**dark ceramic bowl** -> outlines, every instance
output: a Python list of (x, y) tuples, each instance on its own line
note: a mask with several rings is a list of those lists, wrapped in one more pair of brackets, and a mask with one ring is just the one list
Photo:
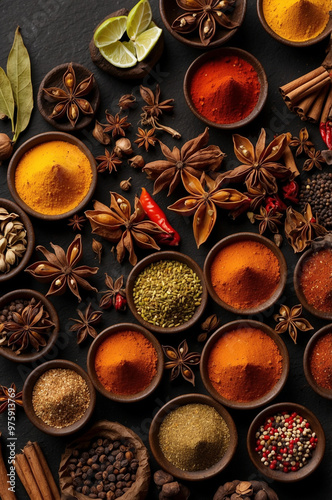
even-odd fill
[(303, 363), (304, 371), (307, 381), (314, 391), (321, 396), (327, 399), (332, 400), (332, 390), (327, 389), (322, 387), (318, 385), (314, 378), (310, 369), (310, 362), (313, 350), (318, 340), (330, 333), (332, 333), (332, 324), (329, 324), (317, 331), (310, 339), (308, 343), (304, 352)]
[(25, 289), (21, 289), (19, 290), (15, 290), (8, 293), (0, 298), (0, 309), (11, 302), (17, 299), (29, 300), (35, 298), (36, 302), (41, 301), (45, 308), (48, 312), (51, 320), (55, 325), (49, 336), (47, 344), (45, 347), (40, 348), (40, 351), (24, 352), (19, 355), (15, 354), (13, 350), (10, 347), (0, 346), (0, 355), (8, 359), (17, 363), (32, 363), (45, 357), (47, 360), (47, 355), (53, 347), (57, 340), (59, 332), (59, 320), (57, 312), (51, 302), (43, 295), (35, 290)]
[[(68, 68), (68, 63), (55, 66), (43, 79), (39, 87), (37, 98), (37, 103), (39, 111), (46, 121), (55, 128), (64, 132), (73, 132), (79, 130), (81, 130), (89, 125), (93, 119), (100, 103), (100, 94), (98, 85), (95, 78), (91, 92), (82, 98), (87, 99), (91, 105), (94, 113), (90, 115), (85, 115), (80, 111), (78, 120), (75, 126), (73, 127), (65, 116), (63, 119), (57, 120), (50, 117), (54, 108), (58, 101), (52, 101), (46, 98), (46, 95), (43, 90), (44, 88), (57, 87), (65, 90), (63, 82), (63, 76)], [(73, 70), (75, 71), (76, 81), (76, 85), (78, 85), (92, 74), (89, 70), (80, 64), (76, 63), (72, 63)]]
[[(44, 220), (51, 221), (60, 220), (71, 217), (76, 213), (83, 210), (83, 209), (91, 199), (95, 190), (97, 183), (97, 173), (96, 162), (91, 152), (86, 145), (74, 136), (63, 132), (45, 132), (37, 135), (29, 139), (18, 148), (11, 159), (8, 167), (7, 178), (8, 187), (12, 196), (18, 205), (31, 216)], [(88, 192), (84, 199), (73, 209), (65, 213), (56, 215), (46, 215), (36, 211), (30, 207), (21, 199), (16, 190), (15, 183), (15, 171), (20, 161), (24, 154), (37, 145), (50, 141), (62, 141), (70, 143), (78, 147), (87, 157), (90, 163), (92, 174), (92, 181)]]
[[(137, 402), (146, 398), (156, 389), (160, 382), (163, 374), (164, 366), (164, 358), (162, 349), (160, 344), (153, 334), (141, 326), (139, 325), (128, 323), (123, 323), (111, 326), (102, 331), (93, 341), (89, 349), (87, 359), (87, 365), (88, 373), (97, 391), (107, 398), (114, 401), (126, 403)], [(132, 395), (121, 395), (110, 392), (103, 386), (98, 377), (95, 370), (95, 358), (99, 347), (103, 342), (105, 340), (113, 334), (126, 330), (139, 332), (147, 338), (152, 344), (156, 351), (158, 359), (157, 366), (157, 372), (155, 376), (152, 380), (149, 386), (139, 393)]]
[[(128, 277), (126, 287), (126, 294), (129, 307), (136, 320), (142, 324), (145, 328), (149, 329), (155, 333), (173, 334), (182, 332), (192, 327), (199, 319), (203, 313), (207, 303), (208, 295), (203, 273), (201, 269), (195, 261), (186, 255), (182, 253), (174, 251), (162, 251), (150, 255), (138, 262), (131, 271)], [(160, 261), (158, 260), (175, 260), (183, 263), (192, 269), (200, 279), (203, 288), (201, 305), (197, 307), (196, 311), (190, 320), (176, 327), (162, 327), (154, 325), (144, 320), (138, 312), (133, 299), (133, 290), (137, 277), (143, 270), (145, 268), (154, 262)]]
[[(205, 259), (204, 268), (204, 274), (209, 294), (216, 303), (225, 309), (235, 314), (248, 315), (252, 315), (257, 314), (271, 307), (281, 296), (285, 288), (287, 277), (287, 265), (284, 257), (280, 249), (269, 239), (255, 233), (245, 232), (241, 233), (237, 233), (226, 237), (219, 241), (210, 251)], [(275, 254), (279, 262), (280, 268), (280, 278), (279, 285), (269, 299), (258, 306), (248, 309), (241, 309), (235, 308), (225, 302), (219, 298), (212, 285), (210, 272), (212, 264), (216, 256), (222, 248), (226, 247), (231, 244), (238, 242), (244, 240), (254, 241), (263, 244)]]
[(331, 15), (329, 21), (323, 31), (323, 32), (316, 37), (310, 40), (302, 42), (289, 41), (289, 40), (283, 38), (270, 28), (265, 19), (263, 11), (263, 4), (264, 0), (257, 0), (257, 11), (259, 19), (263, 27), (267, 33), (279, 42), (289, 46), (296, 47), (307, 47), (315, 44), (321, 41), (327, 37), (331, 33), (332, 29), (332, 18)]
[[(311, 474), (319, 465), (323, 458), (325, 450), (325, 436), (324, 431), (317, 417), (307, 408), (299, 404), (291, 402), (283, 402), (268, 407), (261, 411), (254, 419), (250, 426), (247, 436), (247, 447), (250, 458), (256, 468), (264, 475), (272, 480), (287, 483), (296, 482), (303, 479)], [(257, 439), (255, 435), (259, 428), (267, 418), (283, 411), (289, 413), (296, 412), (310, 422), (311, 429), (315, 432), (318, 439), (317, 445), (310, 460), (305, 466), (297, 471), (286, 473), (280, 471), (272, 470), (261, 462), (261, 458), (255, 450)]]
[[(149, 430), (149, 441), (151, 452), (161, 468), (180, 480), (189, 481), (199, 481), (209, 479), (217, 475), (226, 468), (232, 459), (235, 453), (238, 441), (238, 437), (235, 424), (231, 416), (225, 408), (208, 396), (200, 394), (186, 394), (174, 398), (163, 406), (154, 417)], [(166, 415), (178, 408), (188, 404), (201, 404), (210, 406), (216, 409), (217, 411), (225, 421), (229, 429), (230, 435), (230, 444), (224, 456), (218, 462), (208, 469), (200, 471), (185, 471), (175, 466), (166, 459), (159, 445), (159, 433), (160, 427)]]
[(35, 236), (33, 226), (29, 218), (25, 212), (15, 203), (9, 200), (0, 197), (0, 207), (4, 208), (10, 213), (16, 213), (23, 224), (27, 233), (26, 237), (27, 241), (27, 245), (25, 253), (16, 266), (12, 268), (9, 272), (4, 274), (0, 272), (0, 283), (8, 280), (19, 274), (27, 265), (31, 257), (34, 250), (35, 244)]
[[(223, 405), (234, 409), (245, 410), (249, 410), (257, 408), (271, 402), (281, 391), (286, 383), (289, 371), (289, 356), (287, 348), (281, 337), (265, 324), (257, 321), (243, 319), (231, 322), (224, 325), (214, 332), (205, 345), (202, 354), (200, 366), (201, 377), (206, 389), (214, 399)], [(272, 389), (261, 398), (248, 402), (240, 402), (227, 399), (221, 395), (214, 387), (209, 377), (208, 370), (208, 363), (211, 351), (218, 340), (227, 332), (247, 327), (259, 329), (271, 338), (276, 344), (282, 357), (282, 370), (281, 377)]]
[[(72, 362), (58, 359), (44, 363), (36, 368), (30, 373), (23, 386), (23, 403), (25, 412), (30, 421), (40, 430), (47, 434), (54, 436), (68, 436), (82, 429), (90, 419), (94, 411), (96, 400), (96, 395), (94, 387), (87, 373), (78, 365)], [(90, 394), (90, 404), (82, 418), (75, 423), (67, 427), (61, 428), (56, 428), (46, 424), (35, 414), (32, 402), (33, 389), (38, 379), (48, 370), (57, 368), (64, 369), (69, 369), (75, 371), (86, 381)]]
[(239, 24), (239, 26), (231, 30), (229, 30), (217, 25), (216, 33), (209, 45), (207, 47), (201, 43), (197, 29), (192, 33), (187, 35), (183, 35), (175, 31), (172, 27), (172, 25), (176, 18), (183, 14), (187, 13), (177, 5), (176, 0), (159, 0), (160, 12), (163, 23), (171, 35), (179, 41), (193, 48), (206, 50), (216, 48), (228, 42), (235, 35), (242, 24), (246, 13), (246, 0), (237, 0), (234, 10), (226, 13), (230, 20)]

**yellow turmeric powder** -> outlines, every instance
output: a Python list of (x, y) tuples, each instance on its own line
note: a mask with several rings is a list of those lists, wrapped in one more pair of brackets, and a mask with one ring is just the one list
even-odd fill
[(323, 32), (330, 18), (329, 12), (332, 7), (332, 0), (263, 0), (263, 12), (266, 22), (275, 33), (286, 40), (296, 42), (304, 42), (315, 38)]
[(50, 141), (38, 145), (27, 151), (17, 165), (15, 176), (15, 188), (21, 199), (31, 208), (37, 212), (46, 215), (59, 215), (76, 208), (88, 193), (92, 180), (92, 171), (88, 157), (76, 146), (66, 141)]

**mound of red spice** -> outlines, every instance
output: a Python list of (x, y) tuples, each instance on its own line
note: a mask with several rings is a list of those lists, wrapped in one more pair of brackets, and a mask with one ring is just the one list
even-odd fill
[(314, 253), (303, 263), (300, 283), (303, 293), (308, 303), (318, 310), (324, 312), (332, 312), (332, 275), (331, 271), (332, 267), (332, 249), (326, 248)]

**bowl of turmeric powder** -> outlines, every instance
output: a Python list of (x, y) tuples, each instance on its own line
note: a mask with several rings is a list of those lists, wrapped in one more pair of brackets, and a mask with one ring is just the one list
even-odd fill
[(97, 172), (95, 159), (85, 144), (75, 137), (69, 134), (61, 132), (47, 132), (35, 136), (26, 141), (15, 153), (11, 159), (7, 173), (8, 186), (12, 196), (18, 205), (31, 216), (41, 219), (51, 221), (67, 218), (82, 210), (91, 199), (95, 190), (97, 182)]

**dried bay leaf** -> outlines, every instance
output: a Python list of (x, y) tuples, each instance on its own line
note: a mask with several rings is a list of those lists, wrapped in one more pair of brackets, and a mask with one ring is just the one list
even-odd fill
[(15, 127), (14, 122), (14, 108), (15, 110), (14, 98), (12, 89), (11, 84), (4, 70), (0, 66), (0, 114), (4, 114), (10, 118), (12, 125), (13, 132)]

